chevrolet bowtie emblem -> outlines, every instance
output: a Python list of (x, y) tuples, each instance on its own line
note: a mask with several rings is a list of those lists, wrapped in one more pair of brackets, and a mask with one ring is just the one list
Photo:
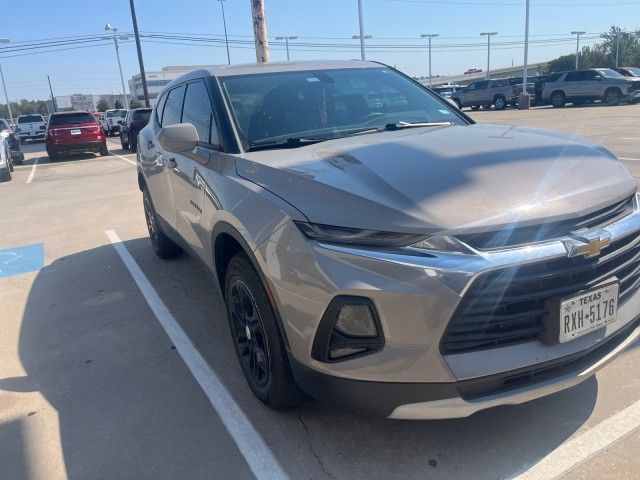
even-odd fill
[(602, 250), (610, 245), (612, 234), (602, 229), (595, 229), (593, 230), (572, 232), (573, 238), (568, 239), (563, 242), (566, 249), (568, 257), (574, 257), (581, 256), (588, 258), (596, 256), (600, 254)]

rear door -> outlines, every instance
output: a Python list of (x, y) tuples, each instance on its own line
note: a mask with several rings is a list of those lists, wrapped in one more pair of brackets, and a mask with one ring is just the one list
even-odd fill
[(174, 159), (175, 155), (170, 152), (163, 150), (157, 142), (157, 136), (160, 129), (167, 126), (180, 123), (182, 111), (182, 104), (186, 85), (182, 84), (167, 92), (160, 101), (164, 102), (158, 110), (159, 115), (155, 129), (155, 138), (146, 138), (139, 146), (142, 155), (144, 155), (145, 169), (150, 186), (151, 195), (155, 210), (173, 229), (177, 230), (176, 221), (176, 212), (171, 180)]
[(203, 223), (205, 184), (203, 177), (203, 170), (210, 160), (220, 149), (220, 143), (211, 100), (206, 84), (200, 79), (187, 83), (182, 114), (181, 123), (188, 123), (193, 125), (198, 133), (199, 141), (198, 147), (192, 151), (179, 154), (173, 154), (173, 162), (171, 172), (171, 179), (175, 202), (177, 229), (180, 234), (196, 252), (204, 258), (205, 232), (200, 227)]
[(563, 84), (563, 88), (566, 96), (570, 98), (579, 98), (585, 96), (586, 92), (585, 91), (586, 86), (585, 83), (586, 77), (584, 71), (573, 71), (566, 74)]
[(490, 82), (486, 80), (482, 81), (475, 82), (476, 87), (473, 94), (473, 104), (478, 105), (485, 105), (493, 103), (493, 98), (491, 92), (489, 88)]

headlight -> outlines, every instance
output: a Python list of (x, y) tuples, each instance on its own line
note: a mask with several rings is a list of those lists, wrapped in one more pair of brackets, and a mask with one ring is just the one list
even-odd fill
[(334, 226), (295, 221), (295, 223), (307, 238), (321, 242), (347, 244), (365, 246), (373, 246), (396, 247), (409, 246), (424, 239), (425, 235), (387, 232)]

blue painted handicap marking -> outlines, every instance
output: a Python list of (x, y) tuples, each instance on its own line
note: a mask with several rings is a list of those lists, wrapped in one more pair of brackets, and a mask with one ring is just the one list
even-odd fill
[(44, 243), (33, 244), (15, 247), (0, 250), (0, 277), (6, 277), (39, 270), (44, 266)]

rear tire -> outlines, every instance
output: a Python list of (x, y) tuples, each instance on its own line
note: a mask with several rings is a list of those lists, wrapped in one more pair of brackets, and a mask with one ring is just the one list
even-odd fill
[(3, 182), (12, 180), (12, 175), (10, 170), (8, 169), (1, 173), (0, 174), (0, 182)]
[(129, 150), (129, 144), (124, 142), (124, 140), (122, 136), (120, 136), (121, 148), (124, 150)]
[(453, 100), (459, 110), (462, 110), (463, 107), (461, 101), (459, 99), (455, 99)]
[(17, 165), (22, 165), (24, 161), (24, 154), (22, 153), (20, 153), (14, 161), (14, 164)]
[(130, 139), (129, 144), (129, 150), (134, 153), (138, 152), (137, 151), (137, 140), (135, 137), (132, 139)]
[(170, 259), (178, 257), (182, 252), (182, 248), (180, 247), (170, 239), (166, 235), (162, 230), (149, 193), (146, 187), (143, 191), (143, 203), (145, 216), (151, 242), (157, 256), (163, 259)]
[(492, 106), (492, 104), (486, 104), (482, 105), (482, 107), (484, 110), (490, 110)]
[(256, 397), (273, 410), (285, 410), (299, 405), (305, 396), (294, 378), (273, 309), (258, 274), (245, 253), (241, 252), (235, 255), (229, 263), (225, 278), (225, 300), (230, 330), (238, 358), (246, 380)]
[(550, 96), (550, 101), (551, 105), (555, 108), (561, 108), (565, 106), (566, 104), (566, 97), (564, 93), (562, 92), (555, 92)]
[(108, 148), (107, 147), (106, 142), (101, 145), (99, 152), (101, 156), (108, 156), (109, 154)]
[(480, 109), (480, 105), (472, 105), (471, 108), (474, 111), (478, 111)]

